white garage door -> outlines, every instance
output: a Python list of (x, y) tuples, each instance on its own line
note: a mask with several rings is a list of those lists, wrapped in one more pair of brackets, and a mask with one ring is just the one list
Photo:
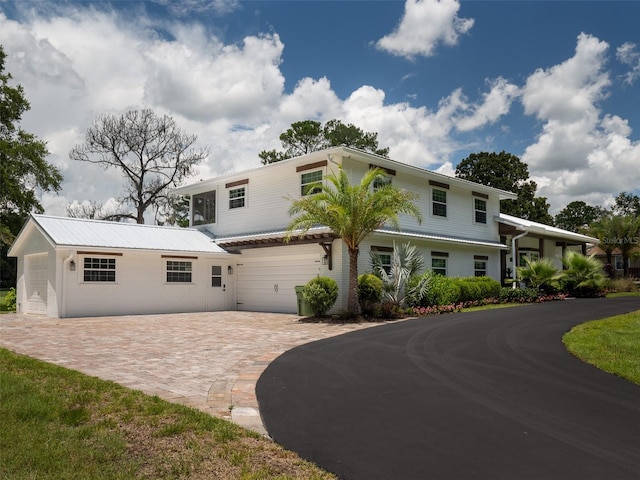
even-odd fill
[(47, 309), (48, 270), (48, 254), (40, 254), (38, 255), (30, 255), (25, 257), (25, 276), (26, 292), (25, 313), (46, 313)]
[(237, 293), (237, 310), (291, 313), (297, 313), (297, 300), (294, 286), (303, 285), (320, 273), (321, 266), (322, 250), (316, 244), (310, 253), (300, 253), (293, 255), (283, 255), (275, 256), (269, 253), (269, 249), (255, 249), (264, 255), (258, 256), (242, 256), (238, 259), (236, 283)]

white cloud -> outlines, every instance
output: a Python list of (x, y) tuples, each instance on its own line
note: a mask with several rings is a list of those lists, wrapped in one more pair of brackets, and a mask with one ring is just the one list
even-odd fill
[(627, 42), (616, 49), (616, 58), (622, 63), (630, 67), (630, 70), (623, 77), (624, 84), (631, 85), (640, 77), (640, 51), (638, 51), (635, 43)]
[(526, 114), (533, 115), (544, 122), (536, 142), (526, 148), (522, 160), (529, 165), (531, 176), (539, 185), (538, 195), (548, 197), (560, 208), (576, 198), (590, 199), (595, 204), (602, 204), (602, 200), (611, 192), (634, 191), (640, 183), (640, 142), (631, 140), (631, 129), (626, 120), (614, 115), (603, 115), (599, 103), (607, 96), (611, 81), (605, 67), (608, 44), (590, 35), (582, 34), (578, 36), (575, 56), (546, 70), (538, 70), (530, 76), (522, 90), (522, 100)]
[(417, 56), (433, 56), (436, 48), (440, 43), (451, 46), (457, 44), (459, 37), (469, 31), (474, 24), (474, 20), (457, 17), (460, 6), (457, 0), (406, 0), (404, 15), (394, 32), (381, 38), (376, 44), (378, 48), (392, 54), (412, 59)]
[(508, 113), (513, 100), (519, 95), (519, 88), (502, 78), (498, 78), (490, 82), (491, 90), (483, 95), (483, 103), (471, 106), (472, 114), (467, 116), (456, 119), (456, 126), (459, 131), (467, 131), (474, 130), (488, 124), (496, 122), (499, 118)]

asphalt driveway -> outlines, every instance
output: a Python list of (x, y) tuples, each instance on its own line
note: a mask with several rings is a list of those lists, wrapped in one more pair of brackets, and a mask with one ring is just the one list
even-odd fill
[(640, 479), (640, 387), (581, 362), (565, 351), (561, 338), (572, 326), (590, 320), (640, 309), (640, 297), (610, 299), (586, 299), (418, 319), (352, 333), (304, 345), (286, 352), (269, 365), (258, 381), (256, 391), (264, 424), (274, 440), (346, 480), (361, 479), (493, 479)]

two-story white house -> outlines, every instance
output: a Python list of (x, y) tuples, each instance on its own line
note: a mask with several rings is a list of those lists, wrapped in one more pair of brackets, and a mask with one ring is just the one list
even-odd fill
[[(337, 147), (245, 171), (229, 174), (175, 189), (173, 193), (190, 197), (190, 230), (118, 224), (97, 221), (32, 216), (8, 253), (18, 258), (18, 303), (22, 312), (41, 312), (60, 317), (70, 316), (230, 309), (294, 313), (298, 310), (295, 288), (320, 274), (337, 280), (340, 292), (334, 311), (346, 308), (348, 279), (348, 255), (343, 243), (322, 225), (285, 242), (291, 200), (313, 192), (313, 186), (325, 182), (326, 176), (342, 167), (356, 184), (367, 170), (376, 166), (387, 172), (383, 181), (418, 194), (422, 223), (408, 217), (401, 218), (401, 231), (384, 228), (374, 232), (360, 246), (359, 273), (371, 271), (370, 252), (375, 252), (384, 261), (389, 261), (394, 242), (410, 242), (418, 247), (428, 268), (448, 276), (488, 275), (499, 280), (509, 277), (524, 255), (530, 258), (549, 257), (558, 262), (565, 248), (585, 249), (586, 242), (596, 243), (597, 239), (501, 214), (500, 200), (517, 198), (511, 193), (430, 171), (351, 148)], [(102, 265), (116, 273), (100, 273)], [(153, 232), (165, 240), (155, 241)], [(121, 294), (124, 301), (114, 301)], [(100, 229), (99, 236), (90, 234)]]

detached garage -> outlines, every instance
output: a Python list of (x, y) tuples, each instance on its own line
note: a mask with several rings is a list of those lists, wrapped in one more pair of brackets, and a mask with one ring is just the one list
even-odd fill
[(185, 312), (236, 309), (235, 282), (231, 277), (236, 259), (199, 230), (36, 215), (32, 215), (21, 231), (9, 252), (9, 256), (18, 257), (17, 309), (19, 313), (44, 314), (53, 317), (64, 317)]

